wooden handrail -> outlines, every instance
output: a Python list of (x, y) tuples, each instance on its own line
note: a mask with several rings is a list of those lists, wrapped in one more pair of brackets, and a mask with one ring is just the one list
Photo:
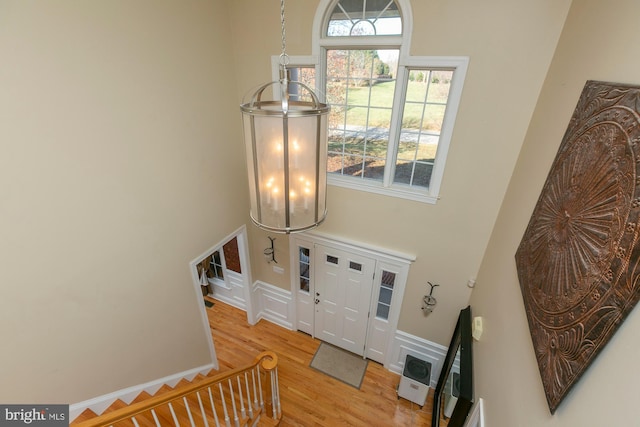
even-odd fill
[(143, 401), (114, 411), (73, 425), (76, 427), (99, 427), (108, 426), (121, 421), (126, 420), (165, 404), (175, 401), (185, 396), (231, 378), (235, 377), (244, 372), (250, 371), (258, 365), (266, 372), (270, 372), (276, 368), (278, 359), (276, 354), (271, 351), (266, 351), (259, 354), (254, 360), (252, 364), (242, 368), (238, 368), (203, 380), (147, 399)]

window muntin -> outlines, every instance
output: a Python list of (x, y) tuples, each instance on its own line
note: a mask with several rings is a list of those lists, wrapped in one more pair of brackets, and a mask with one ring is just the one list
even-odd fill
[(326, 91), (327, 102), (331, 107), (329, 121), (328, 172), (342, 175), (382, 181), (386, 163), (396, 84), (393, 76), (399, 57), (399, 49), (327, 49), (326, 54)]
[(304, 292), (309, 293), (310, 287), (310, 249), (305, 247), (299, 246), (299, 279), (300, 285), (299, 289)]
[(406, 93), (402, 115), (401, 125), (396, 158), (393, 183), (428, 189), (430, 183), (450, 91), (450, 87), (454, 70), (447, 70), (420, 68), (418, 69), (407, 69)]
[(336, 4), (330, 16), (327, 28), (326, 35), (330, 37), (351, 36), (367, 36), (398, 35), (402, 34), (402, 22), (398, 6), (394, 0), (340, 0)]
[(212, 256), (210, 263), (210, 269), (209, 269), (212, 274), (214, 278), (224, 281), (223, 267), (221, 257), (219, 251), (215, 251)]
[[(408, 54), (412, 28), (411, 11), (409, 0), (393, 0), (393, 10), (398, 10), (402, 30), (397, 34), (380, 37), (368, 36), (354, 36), (331, 37), (326, 35), (332, 14), (327, 15), (328, 10), (336, 13), (338, 1), (322, 0), (324, 5), (318, 8), (314, 23), (314, 56), (292, 56), (290, 67), (310, 69), (315, 66), (316, 94), (324, 101), (332, 105), (331, 123), (333, 136), (329, 135), (328, 184), (336, 186), (422, 202), (435, 204), (438, 199), (448, 151), (469, 61), (468, 57), (448, 57), (412, 56)], [(387, 108), (388, 103), (378, 102), (376, 97), (371, 97), (371, 105), (349, 105), (346, 91), (334, 91), (340, 80), (332, 82), (327, 76), (327, 51), (363, 50), (375, 50), (383, 61), (389, 65), (389, 73), (387, 77), (395, 81), (393, 107), (387, 110), (390, 136), (385, 140), (357, 129), (349, 129), (349, 119), (363, 116), (356, 108), (368, 109), (367, 114), (373, 118)], [(403, 147), (400, 142), (411, 129), (405, 129), (402, 135), (402, 113), (405, 107), (405, 95), (409, 101), (422, 102), (424, 98), (423, 93), (410, 90), (409, 73), (420, 70), (427, 71), (446, 71), (452, 73), (446, 107), (438, 107), (445, 112), (439, 135), (431, 135), (429, 128), (420, 132), (419, 145), (406, 143)], [(335, 67), (335, 76), (349, 76), (348, 64), (344, 61)], [(278, 80), (279, 56), (273, 56), (271, 61), (274, 80)], [(399, 60), (387, 59), (385, 51), (399, 52)], [(396, 179), (396, 166), (411, 170), (409, 174), (399, 171)], [(363, 0), (354, 0), (352, 4), (363, 5)], [(386, 150), (386, 157), (379, 154)], [(431, 97), (427, 97), (427, 102), (432, 102)], [(379, 163), (372, 165), (373, 160)]]
[(391, 304), (393, 291), (396, 279), (396, 274), (385, 270), (383, 270), (380, 285), (380, 289), (376, 312), (376, 317), (384, 320), (388, 320)]

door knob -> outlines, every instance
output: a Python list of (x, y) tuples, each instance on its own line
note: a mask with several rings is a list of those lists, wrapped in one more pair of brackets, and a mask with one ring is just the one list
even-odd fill
[(316, 296), (320, 296), (319, 292), (316, 292)]
[(319, 303), (319, 299), (316, 298), (315, 300), (315, 304), (318, 304)]

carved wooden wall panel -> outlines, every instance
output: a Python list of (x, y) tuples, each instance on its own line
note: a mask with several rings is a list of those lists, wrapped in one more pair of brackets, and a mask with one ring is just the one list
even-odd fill
[(516, 255), (518, 275), (537, 361), (550, 411), (554, 413), (559, 404), (614, 333), (640, 297), (639, 271), (640, 202), (640, 87), (588, 81), (583, 90)]

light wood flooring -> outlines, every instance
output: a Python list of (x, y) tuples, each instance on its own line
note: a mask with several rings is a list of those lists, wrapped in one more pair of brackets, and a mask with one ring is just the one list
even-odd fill
[(279, 382), (283, 415), (281, 426), (431, 426), (432, 388), (423, 408), (407, 400), (397, 398), (396, 390), (401, 377), (389, 371), (378, 363), (370, 361), (360, 390), (343, 383), (308, 367), (321, 341), (301, 332), (291, 331), (267, 321), (263, 320), (252, 326), (248, 324), (245, 312), (218, 301), (210, 299), (215, 305), (206, 309), (221, 371), (250, 364), (259, 352), (266, 350), (275, 351), (279, 358)]

